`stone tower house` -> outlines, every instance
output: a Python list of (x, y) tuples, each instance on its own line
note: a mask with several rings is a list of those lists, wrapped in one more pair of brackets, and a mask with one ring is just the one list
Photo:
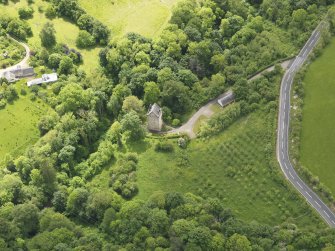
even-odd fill
[(147, 114), (147, 116), (148, 130), (153, 131), (160, 132), (162, 128), (163, 124), (162, 115), (162, 111), (160, 107), (156, 103), (152, 105), (151, 105)]

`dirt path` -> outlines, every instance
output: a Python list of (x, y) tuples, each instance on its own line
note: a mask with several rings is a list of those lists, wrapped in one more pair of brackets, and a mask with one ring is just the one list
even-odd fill
[(30, 57), (30, 49), (27, 44), (23, 43), (24, 42), (19, 42), (19, 41), (9, 36), (7, 37), (12, 40), (21, 45), (25, 49), (26, 53), (25, 57), (18, 63), (12, 66), (0, 70), (0, 76), (5, 72), (11, 70), (12, 70), (20, 68), (25, 68), (29, 66), (28, 62)]
[[(178, 128), (169, 131), (165, 133), (170, 134), (174, 133), (177, 134), (182, 133), (186, 133), (191, 139), (196, 138), (196, 134), (194, 131), (194, 127), (197, 122), (200, 118), (200, 117), (204, 116), (208, 118), (212, 116), (214, 112), (211, 108), (212, 105), (217, 104), (218, 104), (218, 100), (222, 99), (224, 97), (232, 93), (233, 92), (229, 91), (225, 93), (224, 93), (215, 99), (210, 101), (205, 105), (203, 106), (194, 114), (192, 116), (185, 124)], [(251, 81), (260, 78), (264, 73), (273, 71), (275, 67), (276, 66), (272, 66), (257, 74), (247, 81)], [(290, 60), (285, 61), (280, 64), (283, 69), (285, 70), (289, 67), (292, 60), (293, 59), (288, 59)], [(224, 106), (231, 102), (229, 102), (229, 100), (222, 104)]]

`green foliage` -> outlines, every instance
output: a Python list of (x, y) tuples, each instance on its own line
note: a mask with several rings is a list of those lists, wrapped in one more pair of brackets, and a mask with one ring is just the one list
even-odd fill
[(34, 8), (28, 7), (21, 7), (23, 8), (19, 8), (18, 12), (20, 19), (28, 19), (33, 17), (34, 10), (32, 9)]
[(208, 120), (205, 124), (201, 125), (199, 134), (201, 137), (205, 137), (211, 135), (217, 134), (221, 132), (228, 127), (234, 122), (241, 116), (241, 109), (239, 104), (235, 102), (235, 104), (230, 105), (221, 112), (217, 114), (216, 114)]
[(43, 46), (48, 48), (52, 47), (56, 45), (56, 34), (55, 36), (56, 31), (53, 24), (49, 22), (43, 26), (43, 27), (39, 35), (41, 40), (41, 42)]
[(76, 40), (76, 44), (78, 48), (88, 48), (93, 46), (94, 44), (95, 46), (95, 41), (93, 36), (91, 34), (84, 30), (85, 31), (80, 31)]
[(174, 151), (174, 147), (173, 144), (167, 141), (160, 141), (155, 144), (155, 151), (160, 152), (172, 152)]

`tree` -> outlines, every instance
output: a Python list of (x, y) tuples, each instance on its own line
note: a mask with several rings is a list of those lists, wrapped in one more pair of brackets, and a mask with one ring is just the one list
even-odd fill
[(18, 12), (20, 19), (28, 19), (33, 17), (34, 10), (30, 7), (23, 7), (19, 8)]
[(87, 190), (83, 188), (75, 188), (70, 194), (67, 201), (66, 210), (69, 214), (71, 216), (80, 218), (84, 218), (85, 214), (85, 210), (88, 197), (89, 194)]
[(37, 233), (39, 224), (38, 214), (39, 212), (38, 208), (34, 205), (30, 203), (24, 203), (26, 204), (22, 204), (15, 206), (12, 213), (13, 221), (20, 229), (21, 232), (24, 237), (28, 237), (32, 236)]
[(238, 234), (234, 233), (236, 234), (233, 235), (227, 240), (226, 247), (228, 251), (250, 251), (252, 250), (251, 245), (249, 241), (245, 236)]
[(43, 27), (40, 33), (40, 36), (41, 42), (43, 46), (48, 48), (49, 47), (54, 47), (52, 46), (56, 45), (56, 31), (53, 24), (49, 22), (47, 22)]
[(76, 44), (78, 48), (87, 48), (91, 47), (95, 45), (95, 41), (93, 36), (91, 34), (84, 30), (80, 30), (78, 36), (76, 40)]
[(58, 70), (60, 74), (64, 74), (66, 75), (72, 73), (72, 71), (74, 67), (73, 61), (70, 57), (66, 56), (63, 56), (61, 60), (59, 66), (59, 70)]
[(154, 82), (147, 82), (145, 83), (144, 94), (144, 101), (145, 105), (149, 106), (150, 105), (156, 103), (158, 100), (160, 95), (160, 91), (158, 85)]
[(168, 81), (166, 82), (165, 82), (163, 87), (162, 96), (163, 104), (167, 106), (173, 111), (178, 113), (182, 113), (188, 110), (190, 107), (189, 88), (183, 85), (183, 83), (176, 81)]
[(140, 117), (144, 115), (143, 101), (138, 99), (136, 96), (129, 96), (124, 99), (122, 107), (122, 110), (124, 114), (128, 113), (131, 111), (135, 111)]
[(126, 134), (129, 140), (131, 140), (131, 141), (143, 139), (145, 135), (145, 132), (143, 127), (142, 122), (138, 114), (134, 111), (130, 111), (129, 113), (125, 114), (121, 121), (121, 126), (123, 134)]

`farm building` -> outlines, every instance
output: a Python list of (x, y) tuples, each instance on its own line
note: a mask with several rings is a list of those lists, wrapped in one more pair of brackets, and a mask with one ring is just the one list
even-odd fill
[(20, 68), (8, 70), (1, 73), (0, 71), (0, 78), (5, 78), (11, 83), (23, 78), (28, 77), (34, 76), (35, 74), (34, 70), (32, 67), (29, 67), (25, 68)]
[(157, 131), (157, 132), (161, 131), (163, 124), (162, 115), (162, 111), (160, 107), (156, 103), (152, 105), (151, 105), (149, 110), (147, 114), (147, 116), (148, 130), (153, 131)]
[(58, 76), (57, 73), (53, 73), (49, 74), (43, 74), (41, 78), (35, 79), (32, 80), (27, 82), (27, 86), (29, 87), (35, 85), (37, 85), (45, 83), (52, 83), (57, 81), (58, 80)]
[(229, 91), (221, 95), (218, 99), (218, 104), (222, 107), (224, 107), (233, 102), (234, 102), (235, 98), (234, 93), (231, 91)]

